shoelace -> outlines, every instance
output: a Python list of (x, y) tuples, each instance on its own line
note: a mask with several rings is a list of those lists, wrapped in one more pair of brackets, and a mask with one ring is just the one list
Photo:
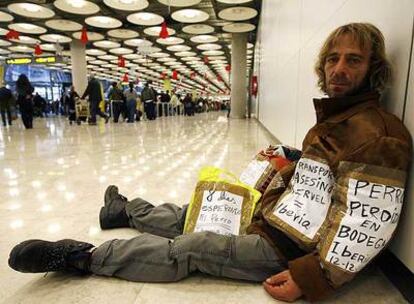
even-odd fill
[(73, 246), (74, 245), (70, 245), (65, 248), (64, 244), (60, 244), (53, 248), (47, 249), (44, 256), (44, 262), (46, 266), (46, 270), (47, 272), (52, 271), (57, 271), (65, 268), (67, 264), (66, 259), (68, 253), (72, 250)]

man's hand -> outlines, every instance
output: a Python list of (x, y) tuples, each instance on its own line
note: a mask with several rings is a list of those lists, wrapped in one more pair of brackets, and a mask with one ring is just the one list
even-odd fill
[(287, 270), (282, 272), (267, 279), (263, 284), (265, 290), (275, 299), (284, 301), (289, 302), (293, 302), (302, 296), (302, 292), (298, 285), (294, 281), (292, 278), (289, 270)]

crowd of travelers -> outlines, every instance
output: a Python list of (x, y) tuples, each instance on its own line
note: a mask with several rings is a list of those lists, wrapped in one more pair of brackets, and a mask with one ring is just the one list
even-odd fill
[(154, 120), (158, 117), (180, 115), (193, 116), (197, 113), (226, 110), (228, 109), (228, 104), (220, 100), (215, 100), (194, 94), (172, 91), (157, 91), (151, 86), (151, 82), (146, 83), (140, 92), (134, 82), (130, 82), (127, 87), (121, 83), (113, 82), (105, 95), (100, 82), (92, 76), (84, 93), (80, 96), (73, 85), (63, 92), (60, 99), (49, 102), (36, 91), (25, 74), (21, 74), (16, 82), (16, 89), (14, 93), (6, 86), (0, 87), (0, 109), (3, 126), (11, 125), (14, 120), (20, 115), (26, 129), (33, 129), (33, 118), (38, 117), (59, 116), (67, 116), (70, 123), (78, 121), (76, 103), (80, 100), (88, 100), (88, 123), (96, 126), (96, 114), (104, 118), (106, 123), (112, 118), (115, 124), (121, 120), (130, 123), (143, 120)]

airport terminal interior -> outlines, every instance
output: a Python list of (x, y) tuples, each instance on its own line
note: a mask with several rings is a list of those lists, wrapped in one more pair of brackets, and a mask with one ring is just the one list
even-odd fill
[[(372, 22), (383, 31), (392, 63), (400, 72), (385, 97), (396, 101), (386, 108), (399, 117), (413, 135), (414, 96), (410, 90), (414, 85), (412, 54), (414, 4), (407, 0), (398, 7), (389, 1), (315, 0), (44, 0), (8, 1), (0, 0), (0, 84), (12, 93), (8, 112), (0, 123), (0, 230), (2, 234), (0, 241), (0, 303), (106, 303), (129, 304), (152, 303), (284, 303), (267, 294), (261, 283), (215, 277), (197, 272), (178, 282), (164, 283), (133, 282), (109, 277), (58, 272), (40, 273), (19, 273), (8, 266), (8, 257), (13, 246), (27, 239), (57, 240), (69, 238), (88, 242), (97, 246), (111, 239), (132, 239), (141, 233), (131, 228), (102, 230), (99, 223), (99, 211), (103, 205), (105, 189), (110, 185), (117, 185), (121, 193), (129, 199), (142, 197), (157, 206), (169, 202), (182, 206), (191, 202), (201, 168), (212, 166), (231, 172), (236, 181), (257, 154), (271, 145), (285, 144), (300, 150), (305, 133), (316, 123), (311, 98), (324, 96), (317, 88), (313, 68), (321, 44), (333, 29), (348, 22)], [(399, 286), (379, 264), (371, 263), (353, 280), (322, 303), (410, 303), (413, 297)], [(414, 254), (412, 238), (414, 209), (410, 205), (389, 252), (409, 274), (406, 282), (413, 282)], [(24, 73), (33, 88), (32, 112), (28, 122), (23, 120), (24, 113), (18, 105), (18, 80)], [(92, 78), (98, 81), (101, 97), (96, 106), (102, 117), (92, 118), (87, 96), (83, 96)], [(114, 98), (114, 89), (136, 95), (133, 104)], [(144, 97), (147, 85), (155, 95), (149, 104)], [(413, 203), (414, 197), (411, 190), (406, 196), (406, 204)], [(308, 303), (304, 298), (296, 303)], [(0, 99), (5, 98), (1, 90)]]

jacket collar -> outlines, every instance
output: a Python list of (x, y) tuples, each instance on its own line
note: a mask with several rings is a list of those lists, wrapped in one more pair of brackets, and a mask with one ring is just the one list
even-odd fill
[(327, 120), (331, 122), (339, 122), (345, 120), (351, 116), (364, 109), (368, 107), (374, 106), (379, 107), (379, 100), (380, 94), (374, 91), (366, 93), (362, 93), (358, 95), (352, 96), (341, 97), (333, 98), (327, 98), (315, 99), (313, 100), (317, 118), (317, 124)]

